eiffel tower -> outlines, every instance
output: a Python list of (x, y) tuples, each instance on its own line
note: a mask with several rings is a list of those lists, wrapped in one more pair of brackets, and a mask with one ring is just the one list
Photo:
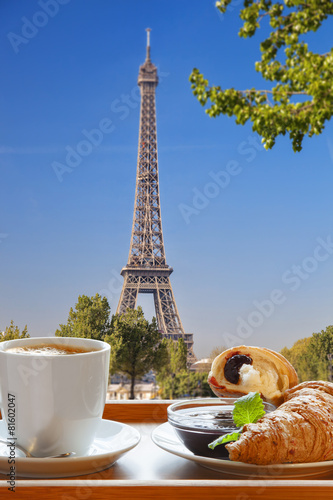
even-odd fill
[(157, 67), (150, 60), (150, 31), (148, 27), (147, 35), (146, 60), (139, 70), (138, 83), (141, 93), (140, 125), (137, 166), (135, 201), (130, 250), (127, 264), (120, 273), (125, 278), (116, 314), (124, 314), (128, 308), (136, 308), (138, 293), (149, 293), (153, 294), (158, 329), (162, 332), (163, 337), (177, 341), (182, 337), (187, 347), (189, 365), (195, 362), (196, 358), (193, 352), (193, 334), (185, 333), (179, 315), (169, 277), (174, 270), (166, 264), (166, 260), (163, 239), (159, 193), (157, 145), (155, 102), (155, 90), (158, 83)]

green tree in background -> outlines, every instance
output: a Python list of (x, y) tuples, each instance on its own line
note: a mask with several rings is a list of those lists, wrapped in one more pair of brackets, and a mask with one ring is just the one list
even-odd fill
[(289, 350), (286, 346), (281, 350), (281, 354), (293, 365), (297, 372), (300, 382), (308, 380), (313, 380), (313, 370), (308, 358), (309, 346), (311, 341), (311, 337), (298, 340)]
[(295, 368), (298, 374), (300, 382), (311, 380), (328, 380), (329, 372), (329, 361), (327, 355), (329, 354), (333, 354), (333, 326), (328, 326), (327, 328), (319, 333), (315, 333), (310, 337), (298, 340), (290, 349), (284, 348), (281, 350), (281, 354), (285, 356)]
[(27, 332), (27, 326), (26, 324), (24, 328), (21, 333), (20, 330), (17, 325), (16, 327), (14, 324), (13, 320), (12, 320), (9, 327), (6, 327), (4, 332), (0, 337), (0, 341), (5, 341), (17, 339), (22, 338), (28, 338), (30, 337), (28, 333)]
[[(198, 69), (194, 69), (190, 77), (194, 94), (203, 106), (210, 102), (210, 108), (205, 110), (212, 118), (222, 114), (235, 117), (237, 124), (244, 125), (249, 119), (252, 123), (252, 129), (260, 135), (266, 149), (273, 148), (277, 136), (288, 134), (294, 151), (301, 151), (304, 135), (312, 136), (321, 133), (326, 121), (330, 120), (333, 113), (333, 49), (329, 49), (326, 53), (320, 54), (310, 51), (305, 40), (308, 33), (317, 31), (328, 16), (333, 14), (333, 2), (329, 0), (285, 0), (280, 2), (268, 0), (244, 0), (244, 7), (239, 14), (244, 23), (238, 35), (244, 38), (252, 37), (265, 21), (269, 23), (272, 30), (270, 34), (260, 45), (261, 61), (255, 63), (255, 68), (270, 84), (268, 89), (259, 90), (254, 88), (241, 90), (233, 88), (223, 89), (219, 86), (210, 86)], [(232, 0), (218, 0), (215, 5), (224, 14)], [(221, 64), (223, 54), (221, 49)]]
[(187, 374), (187, 348), (184, 341), (181, 337), (177, 342), (171, 339), (163, 339), (162, 343), (164, 347), (164, 359), (162, 364), (157, 369), (157, 374), (156, 379), (160, 389), (160, 393), (164, 399), (174, 399), (174, 394), (179, 392), (177, 385), (179, 382), (180, 378)]
[(173, 378), (170, 376), (163, 380), (163, 382), (160, 386), (160, 397), (163, 399), (178, 399), (186, 397), (194, 398), (199, 397), (214, 397), (207, 381), (208, 373), (204, 372), (192, 372), (183, 370), (183, 371), (176, 373)]
[[(162, 367), (158, 369), (156, 378), (159, 386), (159, 394), (162, 399), (171, 399), (187, 397), (195, 398), (198, 397), (209, 397), (213, 396), (212, 392), (207, 381), (208, 376), (208, 372), (193, 372), (188, 370), (187, 365), (187, 349), (183, 339), (180, 338), (177, 342), (170, 339), (164, 339), (163, 342), (166, 346), (167, 358), (166, 362)], [(225, 349), (215, 348), (218, 350), (218, 354)]]
[(60, 328), (56, 330), (55, 335), (65, 337), (76, 337), (89, 338), (99, 340), (104, 340), (106, 335), (110, 334), (111, 331), (110, 308), (107, 298), (96, 294), (95, 296), (89, 297), (85, 295), (78, 296), (78, 301), (74, 308), (71, 308), (69, 313), (68, 320), (66, 325), (60, 324)]
[(311, 341), (309, 345), (309, 362), (315, 360), (314, 380), (328, 380), (328, 367), (329, 363), (327, 355), (333, 353), (333, 325), (326, 327), (326, 330), (323, 330), (319, 333), (314, 333), (311, 338)]
[(134, 399), (134, 388), (136, 378), (141, 377), (152, 369), (156, 369), (167, 360), (165, 345), (161, 342), (162, 336), (158, 330), (155, 317), (150, 324), (144, 317), (142, 309), (140, 306), (136, 309), (127, 309), (126, 313), (122, 315), (115, 315), (112, 320), (112, 332), (104, 338), (111, 344), (111, 362), (110, 360), (111, 373), (122, 373), (128, 376), (131, 384), (130, 395), (130, 399)]
[(181, 337), (177, 342), (171, 339), (163, 339), (162, 342), (165, 348), (166, 362), (162, 366), (158, 368), (158, 373), (160, 377), (165, 377), (187, 369), (187, 348), (184, 341)]

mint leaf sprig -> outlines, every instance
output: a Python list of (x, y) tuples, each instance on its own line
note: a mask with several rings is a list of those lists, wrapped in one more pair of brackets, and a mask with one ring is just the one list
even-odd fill
[(209, 448), (213, 450), (217, 446), (226, 443), (238, 440), (243, 430), (245, 424), (258, 422), (257, 421), (265, 415), (265, 411), (263, 402), (258, 392), (251, 392), (240, 398), (235, 402), (232, 414), (234, 423), (239, 429), (235, 432), (224, 435), (218, 438), (208, 445)]
[(251, 392), (246, 395), (238, 399), (235, 403), (233, 411), (233, 419), (236, 426), (239, 427), (249, 423), (254, 423), (258, 421), (261, 417), (265, 415), (265, 411), (263, 402), (258, 392)]

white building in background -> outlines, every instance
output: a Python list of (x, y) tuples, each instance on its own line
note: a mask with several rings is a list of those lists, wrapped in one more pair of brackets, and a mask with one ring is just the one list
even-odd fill
[[(157, 396), (158, 388), (155, 383), (149, 383), (142, 382), (135, 384), (134, 389), (135, 400), (146, 400), (155, 399)], [(107, 392), (107, 400), (128, 400), (130, 395), (130, 383), (120, 383), (118, 384), (109, 384)]]
[(201, 359), (191, 365), (190, 370), (190, 371), (199, 372), (209, 372), (211, 368), (212, 360), (209, 358), (203, 358), (205, 359)]

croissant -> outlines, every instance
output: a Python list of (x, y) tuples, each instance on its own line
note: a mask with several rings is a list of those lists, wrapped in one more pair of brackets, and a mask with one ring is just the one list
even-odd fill
[(286, 390), (294, 386), (298, 383), (297, 373), (291, 364), (280, 354), (274, 351), (264, 348), (245, 346), (237, 346), (223, 352), (214, 359), (208, 378), (208, 382), (214, 393), (218, 396), (241, 396), (250, 392), (258, 392), (262, 394), (263, 399), (277, 406), (283, 402), (283, 395)]
[(333, 383), (320, 381), (302, 383), (285, 392), (285, 402), (278, 409), (266, 414), (254, 424), (248, 424), (244, 426), (243, 431), (239, 440), (226, 445), (231, 460), (261, 465), (271, 464), (317, 462), (333, 459)]

